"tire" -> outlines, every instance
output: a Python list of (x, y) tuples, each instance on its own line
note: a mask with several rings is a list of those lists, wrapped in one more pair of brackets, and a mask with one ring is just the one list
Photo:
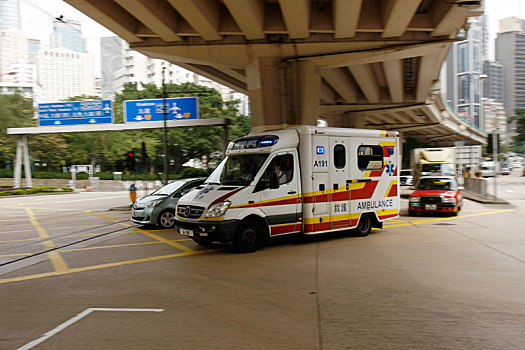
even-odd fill
[(364, 237), (368, 236), (371, 231), (372, 227), (372, 223), (371, 216), (367, 214), (363, 214), (360, 218), (357, 226), (354, 230), (354, 234), (359, 237)]
[(249, 253), (254, 252), (261, 246), (262, 236), (262, 231), (258, 225), (247, 222), (243, 222), (238, 227), (233, 239), (233, 246), (235, 251), (243, 253)]
[(175, 222), (175, 215), (174, 211), (170, 210), (163, 210), (159, 215), (157, 219), (157, 225), (162, 228), (165, 229), (171, 228), (174, 226)]

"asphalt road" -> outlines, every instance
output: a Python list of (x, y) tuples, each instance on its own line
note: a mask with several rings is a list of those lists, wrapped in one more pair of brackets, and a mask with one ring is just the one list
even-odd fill
[[(509, 201), (510, 205), (492, 205), (466, 201), (459, 217), (399, 217), (364, 239), (337, 234), (303, 240), (283, 240), (252, 254), (235, 254), (227, 247), (201, 248), (173, 230), (160, 230), (137, 227), (128, 221), (128, 212), (108, 210), (130, 204), (128, 192), (87, 192), (63, 195), (8, 198), (0, 198), (0, 264), (8, 263), (0, 267), (0, 349), (390, 349), (522, 349), (525, 342), (523, 323), (525, 316), (525, 229), (522, 224), (525, 211), (525, 178), (513, 175), (497, 179), (500, 197)], [(89, 240), (60, 248), (83, 239)]]

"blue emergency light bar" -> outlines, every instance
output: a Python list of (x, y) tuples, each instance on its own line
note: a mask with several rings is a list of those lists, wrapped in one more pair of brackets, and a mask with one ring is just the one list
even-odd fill
[(279, 140), (278, 136), (272, 135), (263, 136), (262, 137), (258, 136), (242, 138), (235, 141), (233, 148), (234, 150), (249, 149), (264, 147), (272, 146), (276, 144)]
[(275, 144), (276, 141), (272, 139), (273, 140), (260, 140), (259, 142), (259, 146), (270, 146), (274, 144)]

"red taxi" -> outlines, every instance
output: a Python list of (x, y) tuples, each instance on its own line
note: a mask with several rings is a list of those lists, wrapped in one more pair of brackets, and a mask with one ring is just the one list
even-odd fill
[(415, 190), (409, 197), (409, 215), (416, 215), (423, 212), (432, 213), (448, 213), (456, 217), (462, 206), (462, 196), (461, 191), (464, 187), (459, 187), (455, 177), (449, 176), (424, 176), (420, 178)]

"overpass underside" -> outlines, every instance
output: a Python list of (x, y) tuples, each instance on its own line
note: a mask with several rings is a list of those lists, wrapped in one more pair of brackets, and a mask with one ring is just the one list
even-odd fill
[(163, 0), (64, 0), (130, 43), (130, 47), (148, 56), (168, 60), (250, 96), (253, 130), (266, 130), (301, 124), (316, 125), (318, 119), (323, 119), (331, 126), (399, 130), (403, 135), (439, 145), (446, 145), (462, 139), (470, 143), (484, 142), (484, 134), (460, 121), (443, 103), (437, 85), (441, 66), (452, 43), (466, 25), (468, 16), (481, 15), (484, 3), (460, 0)]

